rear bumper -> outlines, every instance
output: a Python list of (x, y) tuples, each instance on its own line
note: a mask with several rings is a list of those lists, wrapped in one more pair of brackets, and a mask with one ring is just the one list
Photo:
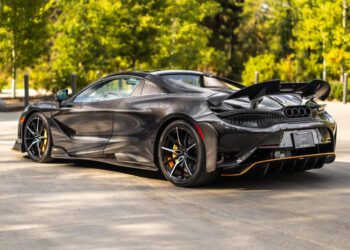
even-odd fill
[(335, 159), (335, 152), (330, 152), (328, 153), (323, 153), (303, 155), (280, 158), (269, 159), (257, 161), (253, 163), (242, 164), (237, 167), (230, 169), (231, 168), (223, 169), (222, 176), (239, 176), (244, 174), (252, 170), (260, 169), (265, 174), (270, 171), (279, 173), (280, 172), (288, 172), (308, 170), (310, 169), (319, 168), (324, 164), (333, 162)]

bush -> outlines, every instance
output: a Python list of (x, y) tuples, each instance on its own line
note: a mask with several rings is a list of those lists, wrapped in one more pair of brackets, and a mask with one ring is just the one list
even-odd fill
[[(331, 92), (328, 98), (326, 99), (331, 100), (335, 100), (342, 101), (343, 99), (343, 84), (341, 82), (337, 81), (330, 81), (331, 88)], [(347, 99), (350, 100), (350, 94), (348, 90)]]
[(6, 85), (7, 85), (7, 83), (6, 79), (4, 79), (0, 78), (0, 94), (2, 90)]
[(250, 57), (246, 64), (245, 63), (245, 68), (242, 74), (242, 79), (245, 84), (253, 84), (255, 79), (255, 71), (259, 71), (259, 82), (267, 80), (269, 80), (277, 77), (277, 69), (274, 55), (270, 54), (262, 54), (264, 55), (259, 55), (254, 57)]

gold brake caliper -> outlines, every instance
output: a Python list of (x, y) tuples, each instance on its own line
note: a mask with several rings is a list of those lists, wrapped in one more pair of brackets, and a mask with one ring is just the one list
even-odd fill
[(44, 132), (44, 136), (42, 137), (44, 137), (43, 142), (41, 147), (41, 151), (44, 152), (46, 148), (47, 144), (47, 140), (48, 142), (47, 137), (47, 131), (45, 128)]
[[(167, 159), (168, 162), (169, 160), (169, 167), (172, 168), (174, 167), (176, 160), (175, 161), (171, 159), (175, 159), (177, 156), (176, 152), (175, 154), (174, 152), (173, 154), (168, 156)], [(178, 149), (177, 145), (175, 144), (174, 144), (172, 149), (175, 151), (179, 150)]]

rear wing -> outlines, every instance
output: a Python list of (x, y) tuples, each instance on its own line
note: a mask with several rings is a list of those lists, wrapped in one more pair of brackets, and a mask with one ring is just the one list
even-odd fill
[(256, 108), (257, 104), (261, 101), (264, 96), (272, 95), (285, 94), (300, 94), (303, 98), (310, 99), (317, 98), (321, 100), (325, 100), (330, 93), (331, 88), (328, 82), (321, 80), (316, 79), (306, 83), (281, 83), (280, 80), (274, 80), (258, 83), (244, 88), (236, 92), (226, 95), (216, 95), (209, 97), (208, 101), (215, 105), (219, 105), (224, 101), (230, 99), (244, 98), (246, 97), (250, 100), (252, 108)]

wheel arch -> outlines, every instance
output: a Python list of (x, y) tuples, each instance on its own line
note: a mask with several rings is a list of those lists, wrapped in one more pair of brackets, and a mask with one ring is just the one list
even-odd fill
[(174, 121), (179, 120), (183, 120), (190, 123), (192, 125), (196, 124), (195, 123), (194, 119), (191, 117), (185, 114), (179, 113), (173, 113), (175, 114), (168, 115), (168, 116), (164, 118), (157, 131), (154, 143), (153, 150), (153, 158), (155, 165), (158, 169), (160, 168), (158, 162), (158, 154), (157, 150), (159, 142), (160, 137), (162, 133), (167, 126)]
[[(218, 137), (216, 129), (211, 125), (207, 123), (200, 123), (200, 128), (203, 132), (205, 136), (203, 140), (204, 148), (206, 159), (206, 165), (207, 163), (206, 169), (208, 173), (212, 172), (216, 170), (217, 154), (217, 149)], [(153, 151), (153, 156), (155, 165), (159, 170), (158, 156), (158, 152), (157, 152), (159, 141), (161, 134), (166, 127), (172, 122), (178, 120), (183, 120), (193, 125), (198, 124), (193, 118), (187, 115), (183, 114), (177, 114), (177, 113), (168, 116), (164, 119), (159, 128), (156, 135), (155, 140)]]

